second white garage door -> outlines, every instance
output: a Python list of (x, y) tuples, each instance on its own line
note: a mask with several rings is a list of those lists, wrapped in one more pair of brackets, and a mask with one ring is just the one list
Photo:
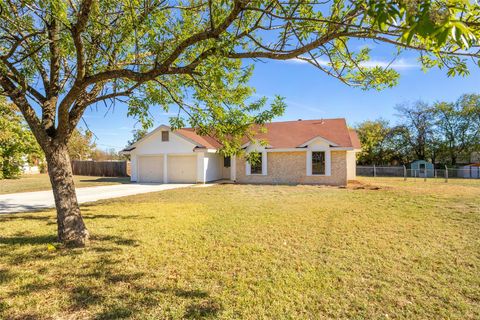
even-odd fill
[(168, 160), (167, 164), (168, 170), (168, 183), (196, 183), (197, 177), (196, 163), (197, 159), (196, 156), (192, 156), (168, 156)]

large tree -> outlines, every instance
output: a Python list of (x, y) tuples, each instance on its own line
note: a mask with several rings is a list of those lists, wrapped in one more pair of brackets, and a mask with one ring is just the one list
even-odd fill
[(407, 145), (410, 152), (414, 157), (414, 160), (418, 159), (425, 160), (431, 158), (435, 151), (434, 147), (438, 144), (435, 143), (434, 135), (435, 115), (432, 109), (427, 103), (421, 101), (417, 101), (412, 104), (406, 103), (395, 106), (401, 121), (401, 125), (397, 128), (405, 145)]
[(441, 146), (446, 155), (449, 159), (450, 165), (456, 165), (458, 157), (463, 157), (469, 159), (471, 152), (480, 151), (480, 95), (476, 94), (467, 94), (460, 97), (455, 103), (440, 102), (436, 103), (433, 108), (436, 118), (436, 125), (437, 131), (441, 139)]
[(224, 154), (233, 154), (241, 148), (240, 138), (246, 134), (251, 124), (263, 124), (284, 111), (284, 104), (277, 98), (267, 109), (265, 99), (251, 101), (252, 90), (247, 84), (253, 65), (241, 65), (244, 59), (299, 59), (307, 61), (320, 70), (351, 86), (379, 89), (397, 84), (398, 74), (388, 67), (368, 67), (369, 51), (351, 40), (360, 39), (390, 44), (400, 53), (404, 50), (418, 50), (425, 67), (437, 66), (448, 69), (449, 74), (467, 74), (467, 58), (477, 64), (479, 55), (477, 38), (480, 34), (479, 8), (474, 1), (377, 1), (335, 1), (205, 0), (174, 1), (158, 0), (70, 0), (11, 0), (0, 2), (0, 85), (6, 95), (19, 107), (46, 156), (57, 209), (59, 241), (83, 246), (89, 237), (81, 216), (76, 197), (68, 155), (67, 143), (86, 109), (93, 104), (128, 97), (129, 113), (150, 125), (149, 107), (155, 105), (166, 108), (176, 103), (182, 112), (170, 121), (174, 128), (185, 125), (184, 117), (199, 133), (214, 135), (224, 142)]
[(413, 159), (409, 142), (405, 139), (406, 127), (402, 124), (392, 126), (389, 121), (382, 119), (376, 120), (368, 120), (361, 123), (355, 127), (362, 145), (362, 150), (358, 157), (357, 162), (361, 164), (368, 165), (377, 164), (377, 165), (398, 163), (405, 164)]

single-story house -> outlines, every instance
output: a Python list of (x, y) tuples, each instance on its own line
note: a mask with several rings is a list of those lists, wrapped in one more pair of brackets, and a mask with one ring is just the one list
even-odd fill
[(319, 120), (303, 120), (267, 123), (265, 131), (254, 138), (268, 142), (266, 146), (246, 141), (243, 147), (246, 153), (255, 152), (261, 153), (261, 160), (252, 165), (242, 156), (224, 157), (218, 152), (222, 145), (212, 137), (198, 135), (192, 128), (184, 128), (172, 131), (169, 126), (161, 125), (143, 138), (122, 151), (131, 155), (131, 180), (138, 182), (183, 183), (203, 183), (217, 180), (226, 179), (241, 183), (292, 184), (314, 184), (345, 185), (348, 180), (356, 179), (356, 153), (360, 151), (360, 143), (355, 131), (348, 128), (345, 119), (323, 119)]

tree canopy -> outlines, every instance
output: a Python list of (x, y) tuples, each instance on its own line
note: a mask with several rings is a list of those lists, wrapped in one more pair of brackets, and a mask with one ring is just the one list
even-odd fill
[[(379, 89), (397, 84), (398, 73), (390, 68), (368, 66), (369, 48), (356, 49), (349, 44), (354, 39), (378, 41), (395, 46), (399, 54), (405, 50), (416, 49), (425, 68), (436, 66), (447, 69), (450, 75), (468, 73), (467, 60), (479, 63), (478, 45), (480, 8), (474, 1), (329, 1), (324, 2), (272, 1), (161, 1), (157, 0), (139, 1), (51, 1), (10, 1), (1, 3), (0, 35), (1, 39), (1, 83), (4, 93), (17, 102), (37, 137), (41, 139), (69, 139), (87, 106), (128, 96), (129, 114), (137, 117), (147, 126), (152, 124), (149, 109), (153, 105), (166, 109), (177, 104), (182, 112), (171, 120), (173, 127), (183, 127), (187, 121), (204, 134), (216, 134), (220, 139), (238, 137), (249, 123), (263, 123), (282, 113), (285, 104), (278, 98), (265, 111), (266, 99), (251, 102), (252, 89), (247, 85), (253, 65), (243, 65), (241, 59), (302, 59), (324, 72), (351, 86)], [(32, 105), (42, 107), (42, 119), (36, 118)], [(239, 146), (226, 143), (226, 148)]]
[(423, 67), (443, 67), (449, 75), (467, 75), (469, 66), (479, 64), (480, 8), (476, 2), (464, 0), (441, 0), (419, 1), (406, 0), (328, 1), (230, 0), (188, 0), (182, 1), (154, 0), (10, 0), (0, 2), (0, 80), (1, 94), (9, 97), (19, 108), (37, 140), (45, 153), (57, 208), (58, 234), (61, 241), (83, 245), (88, 237), (77, 202), (69, 160), (67, 144), (87, 108), (94, 105), (107, 107), (119, 100), (128, 103), (128, 115), (137, 117), (145, 127), (152, 126), (151, 107), (159, 107), (166, 110), (176, 105), (179, 113), (170, 120), (173, 129), (189, 124), (200, 134), (214, 136), (223, 143), (222, 151), (226, 156), (240, 152), (244, 136), (252, 138), (251, 128), (258, 127), (284, 112), (285, 102), (279, 96), (268, 102), (266, 98), (253, 99), (254, 89), (249, 86), (254, 60), (269, 59), (281, 60), (300, 59), (348, 85), (365, 89), (380, 89), (396, 85), (399, 74), (390, 67), (368, 65), (370, 51), (367, 47), (359, 48), (354, 41), (380, 42), (391, 46), (398, 57), (405, 50), (417, 50)]
[(96, 151), (96, 145), (93, 139), (93, 133), (89, 130), (75, 129), (68, 143), (68, 150), (70, 159), (75, 160), (87, 160), (92, 158)]
[(480, 95), (476, 94), (470, 94), (461, 96), (456, 102), (451, 103), (443, 102), (439, 102), (434, 105), (432, 112), (434, 113), (436, 121), (435, 126), (440, 138), (439, 145), (441, 150), (452, 165), (456, 164), (458, 158), (469, 156), (471, 153), (480, 151)]
[(358, 156), (358, 163), (367, 165), (376, 164), (386, 164), (398, 162), (402, 163), (406, 161), (404, 156), (405, 152), (405, 144), (399, 139), (399, 133), (404, 130), (400, 127), (392, 127), (389, 121), (382, 119), (376, 120), (367, 120), (355, 127), (361, 141), (362, 149)]
[(362, 151), (359, 156), (359, 164), (380, 164), (407, 163), (414, 160), (421, 159), (443, 164), (456, 165), (459, 158), (463, 162), (469, 162), (472, 154), (480, 151), (480, 94), (465, 94), (454, 102), (448, 102), (440, 101), (430, 104), (420, 101), (410, 104), (399, 105), (396, 109), (400, 120), (394, 125), (385, 120), (365, 121), (359, 124), (356, 128), (362, 143)]

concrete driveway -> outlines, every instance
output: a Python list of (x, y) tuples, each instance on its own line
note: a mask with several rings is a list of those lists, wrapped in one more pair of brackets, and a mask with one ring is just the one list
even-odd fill
[[(128, 196), (138, 194), (154, 192), (191, 186), (193, 184), (138, 184), (128, 184), (104, 186), (77, 188), (76, 191), (79, 203), (83, 203), (106, 199)], [(0, 214), (33, 211), (55, 207), (52, 190), (48, 191), (42, 191), (10, 194), (0, 195)]]

